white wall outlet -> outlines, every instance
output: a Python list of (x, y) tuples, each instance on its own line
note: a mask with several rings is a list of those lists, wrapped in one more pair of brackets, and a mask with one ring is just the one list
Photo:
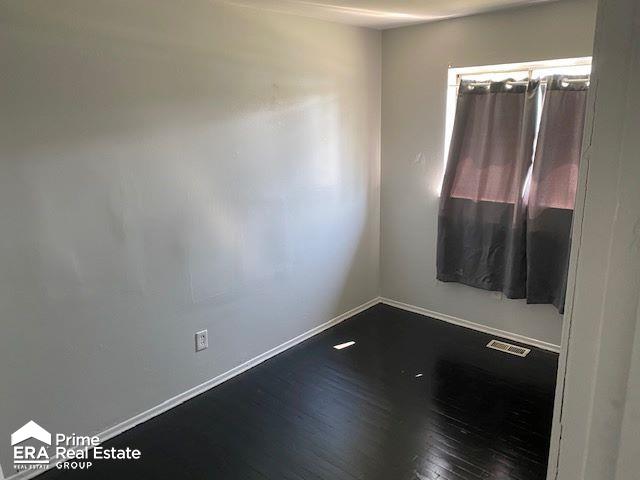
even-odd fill
[(208, 332), (207, 329), (196, 332), (195, 337), (195, 348), (196, 352), (204, 350), (208, 348)]

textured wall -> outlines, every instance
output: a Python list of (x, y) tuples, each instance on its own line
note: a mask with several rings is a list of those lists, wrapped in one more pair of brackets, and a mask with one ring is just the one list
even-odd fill
[[(11, 474), (9, 434), (31, 418), (52, 431), (96, 433), (213, 377), (378, 295), (379, 221), (380, 32), (240, 8), (216, 6), (207, 0), (57, 0), (4, 0), (0, 6), (0, 223), (3, 232), (0, 241), (0, 458), (6, 475)], [(208, 327), (210, 349), (194, 354), (194, 331)]]
[(552, 447), (560, 437), (559, 459), (553, 449), (549, 467), (558, 466), (557, 479), (598, 480), (602, 479), (633, 480), (639, 478), (640, 460), (640, 323), (640, 135), (640, 91), (637, 84), (640, 71), (640, 3), (636, 0), (600, 0), (594, 46), (594, 75), (588, 103), (587, 128), (580, 175), (583, 181), (577, 197), (574, 247), (568, 287), (570, 330), (566, 328), (566, 372), (560, 368), (559, 392), (563, 398), (556, 397), (556, 417)]
[(553, 307), (546, 305), (527, 305), (522, 301), (496, 298), (494, 294), (458, 284), (447, 284), (436, 281), (436, 248), (439, 181), (442, 177), (447, 74), (448, 65), (461, 67), (573, 57), (591, 55), (596, 7), (594, 1), (567, 1), (493, 13), (385, 31), (383, 35), (382, 189), (382, 238), (381, 281), (382, 295), (392, 299), (555, 344), (560, 344), (562, 320)]

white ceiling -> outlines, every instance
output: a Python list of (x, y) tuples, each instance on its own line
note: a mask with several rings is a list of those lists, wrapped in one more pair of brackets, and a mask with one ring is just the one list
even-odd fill
[(383, 29), (416, 23), (420, 23), (447, 18), (456, 17), (519, 6), (558, 0), (218, 0), (226, 3), (272, 11), (310, 17), (354, 25)]

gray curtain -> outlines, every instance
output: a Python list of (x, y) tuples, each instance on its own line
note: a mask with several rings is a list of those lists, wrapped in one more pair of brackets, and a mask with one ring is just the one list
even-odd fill
[(566, 289), (572, 220), (577, 183), (588, 87), (587, 83), (575, 77), (555, 76), (548, 78), (534, 161), (528, 200), (526, 247), (527, 253), (527, 289), (526, 296), (528, 303), (551, 303), (563, 312)]
[[(503, 292), (507, 298), (527, 298), (528, 303), (553, 303), (562, 313), (566, 285), (571, 225), (586, 101), (587, 84), (565, 75), (547, 78), (547, 86), (544, 92), (539, 82), (493, 82), (485, 86), (478, 82), (462, 81), (459, 89), (456, 114), (448, 161), (441, 194), (438, 227), (437, 279), (447, 282), (457, 282), (483, 289)], [(545, 94), (538, 135), (536, 139), (536, 122), (541, 96)]]
[(525, 210), (522, 197), (524, 181), (531, 165), (538, 103), (539, 83), (519, 84), (511, 81), (493, 82), (485, 86), (474, 82), (462, 81), (459, 88), (456, 113), (447, 167), (442, 188), (438, 222), (437, 277), (440, 281), (461, 283), (486, 290), (501, 291), (509, 298), (523, 298), (526, 292)]

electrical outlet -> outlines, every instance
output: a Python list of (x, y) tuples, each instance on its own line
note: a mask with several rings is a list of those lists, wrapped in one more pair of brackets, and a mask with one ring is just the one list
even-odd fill
[(196, 332), (195, 337), (195, 348), (196, 352), (204, 350), (208, 348), (208, 332), (206, 329), (201, 331)]

